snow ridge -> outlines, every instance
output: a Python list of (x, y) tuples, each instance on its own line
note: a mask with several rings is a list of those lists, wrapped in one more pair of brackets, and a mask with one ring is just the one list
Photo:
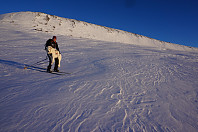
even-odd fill
[(32, 29), (36, 31), (40, 31), (60, 35), (64, 35), (76, 37), (93, 39), (98, 40), (113, 42), (117, 42), (131, 44), (139, 45), (141, 46), (156, 47), (162, 50), (170, 49), (179, 50), (186, 50), (190, 51), (194, 50), (198, 51), (198, 49), (196, 48), (189, 47), (161, 41), (136, 34), (116, 29), (114, 29), (98, 25), (92, 24), (85, 22), (72, 19), (64, 18), (56, 16), (38, 12), (19, 12), (15, 13), (10, 13), (2, 15), (0, 17), (1, 22), (3, 23), (7, 22), (18, 26), (26, 27)]

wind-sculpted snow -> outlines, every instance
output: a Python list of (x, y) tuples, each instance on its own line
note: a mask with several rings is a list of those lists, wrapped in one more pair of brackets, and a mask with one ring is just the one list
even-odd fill
[[(9, 131), (21, 131), (70, 132), (78, 131), (81, 132), (100, 132), (117, 131), (138, 132), (142, 131), (149, 132), (153, 131), (164, 132), (194, 132), (198, 131), (198, 80), (198, 53), (194, 52), (170, 50), (160, 50), (156, 48), (140, 47), (136, 45), (116, 43), (63, 36), (57, 36), (59, 45), (62, 55), (61, 71), (70, 72), (73, 74), (61, 76), (51, 74), (39, 71), (39, 68), (35, 68), (23, 69), (25, 64), (30, 65), (45, 58), (44, 44), (47, 39), (52, 37), (49, 34), (40, 32), (36, 33), (13, 28), (1, 22), (0, 27), (0, 89), (0, 131), (4, 132)], [(37, 67), (47, 67), (47, 62)]]
[(114, 29), (102, 26), (89, 23), (72, 19), (63, 18), (58, 16), (50, 15), (38, 12), (18, 12), (16, 13), (10, 13), (2, 15), (0, 15), (0, 22), (3, 23), (11, 24), (12, 26), (15, 25), (16, 27), (28, 30), (34, 30), (40, 32), (44, 32), (62, 35), (77, 37), (83, 38), (87, 38), (91, 39), (98, 40), (113, 42), (117, 42), (137, 45), (151, 47), (156, 47), (161, 50), (171, 49), (178, 50), (186, 51), (186, 50), (190, 51), (195, 50), (193, 51), (198, 51), (198, 49), (196, 48), (184, 46), (179, 45), (161, 41), (136, 34), (116, 29)]

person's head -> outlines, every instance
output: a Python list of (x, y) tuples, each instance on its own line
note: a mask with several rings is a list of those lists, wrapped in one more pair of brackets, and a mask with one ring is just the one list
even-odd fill
[(56, 36), (52, 36), (54, 37), (52, 38), (55, 43), (56, 41)]

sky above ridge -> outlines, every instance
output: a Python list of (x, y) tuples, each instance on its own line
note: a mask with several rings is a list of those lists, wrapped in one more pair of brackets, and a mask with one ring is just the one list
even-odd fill
[(95, 24), (105, 26), (130, 32), (142, 35), (163, 41), (194, 47), (198, 47), (198, 16), (197, 18), (198, 10), (198, 0), (33, 0), (9, 0), (5, 1), (1, 1), (1, 5), (0, 14), (15, 12), (26, 11), (41, 12), (66, 18), (69, 18), (84, 21)]

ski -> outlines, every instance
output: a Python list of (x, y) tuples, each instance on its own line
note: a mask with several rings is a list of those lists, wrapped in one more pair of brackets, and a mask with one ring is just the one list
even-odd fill
[(58, 72), (53, 71), (49, 72), (47, 72), (47, 68), (38, 67), (34, 66), (30, 66), (26, 68), (23, 69), (28, 69), (35, 70), (41, 72), (49, 73), (53, 74), (60, 75), (72, 74), (72, 73), (60, 71)]
[(59, 72), (52, 71), (50, 72), (45, 71), (48, 73), (59, 75), (62, 75), (71, 74), (71, 73), (59, 71)]

